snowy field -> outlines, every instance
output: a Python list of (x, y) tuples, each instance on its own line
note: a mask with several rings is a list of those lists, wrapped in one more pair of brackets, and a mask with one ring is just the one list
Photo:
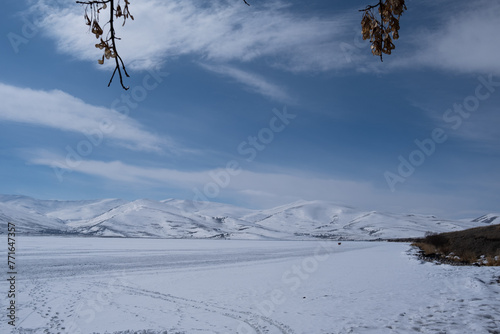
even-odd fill
[[(456, 267), (421, 262), (408, 254), (409, 245), (383, 242), (341, 242), (287, 241), (186, 240), (33, 237), (17, 237), (17, 328), (10, 327), (6, 314), (6, 298), (2, 299), (2, 317), (0, 333), (101, 333), (195, 334), (200, 333), (276, 334), (359, 333), (500, 333), (500, 288), (498, 267)], [(5, 296), (9, 288), (6, 279), (0, 281), (0, 292)], [(4, 249), (0, 256), (7, 258)]]

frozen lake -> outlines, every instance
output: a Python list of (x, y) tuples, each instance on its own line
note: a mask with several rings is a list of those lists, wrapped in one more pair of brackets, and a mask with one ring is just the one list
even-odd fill
[[(320, 333), (500, 333), (500, 289), (498, 268), (456, 267), (423, 263), (408, 255), (409, 245), (380, 242), (344, 242), (282, 241), (196, 240), (36, 237), (17, 237), (17, 313), (16, 329), (9, 325), (5, 315), (0, 325), (0, 333), (152, 333), (156, 334), (195, 333), (297, 333), (311, 334)], [(9, 288), (7, 280), (1, 280), (0, 289), (5, 296)]]

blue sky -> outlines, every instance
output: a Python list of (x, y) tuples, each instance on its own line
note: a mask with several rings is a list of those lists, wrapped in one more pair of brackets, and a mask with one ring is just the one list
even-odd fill
[(431, 213), (452, 217), (471, 217), (484, 213), (500, 211), (500, 136), (498, 131), (500, 94), (500, 3), (492, 1), (410, 1), (401, 21), (400, 40), (396, 41), (396, 50), (381, 63), (360, 37), (361, 10), (369, 1), (337, 1), (253, 0), (249, 8), (240, 1), (156, 0), (131, 1), (130, 10), (136, 19), (117, 29), (119, 50), (131, 76), (124, 81), (131, 89), (124, 92), (116, 79), (108, 89), (107, 85), (113, 66), (96, 64), (102, 52), (94, 47), (96, 40), (84, 24), (82, 7), (71, 1), (7, 0), (0, 15), (2, 59), (0, 85), (0, 192), (50, 199), (137, 198), (164, 199), (168, 198), (203, 199), (256, 208), (266, 208), (298, 200), (326, 200), (370, 210)]

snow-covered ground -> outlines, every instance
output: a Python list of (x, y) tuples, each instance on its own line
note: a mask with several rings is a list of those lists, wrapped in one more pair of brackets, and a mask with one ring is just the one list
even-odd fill
[[(500, 295), (499, 270), (493, 267), (456, 267), (421, 262), (407, 253), (410, 247), (407, 243), (363, 242), (297, 241), (190, 240), (108, 238), (28, 237), (19, 236), (17, 242), (17, 256), (18, 272), (16, 284), (18, 310), (17, 329), (7, 325), (6, 299), (2, 297), (0, 333), (101, 333), (150, 333), (154, 334), (239, 333), (281, 334), (360, 333), (500, 333)], [(9, 283), (4, 278), (0, 282), (1, 295), (6, 295)], [(7, 258), (3, 248), (0, 257)]]

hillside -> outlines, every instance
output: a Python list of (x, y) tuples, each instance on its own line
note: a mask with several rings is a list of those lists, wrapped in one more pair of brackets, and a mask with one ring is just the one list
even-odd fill
[(402, 214), (371, 211), (366, 211), (325, 201), (300, 201), (266, 210), (252, 210), (222, 203), (196, 202), (185, 200), (169, 199), (158, 201), (142, 199), (130, 202), (118, 199), (110, 199), (74, 201), (39, 200), (24, 196), (0, 195), (0, 227), (3, 234), (8, 221), (14, 222), (19, 233), (28, 234), (75, 234), (85, 236), (172, 238), (274, 239), (283, 240), (323, 239), (346, 240), (381, 240), (397, 238), (410, 238), (423, 237), (427, 232), (440, 233), (460, 230), (490, 224), (498, 219), (498, 215), (486, 215), (471, 221), (455, 221), (442, 219), (429, 215)]

